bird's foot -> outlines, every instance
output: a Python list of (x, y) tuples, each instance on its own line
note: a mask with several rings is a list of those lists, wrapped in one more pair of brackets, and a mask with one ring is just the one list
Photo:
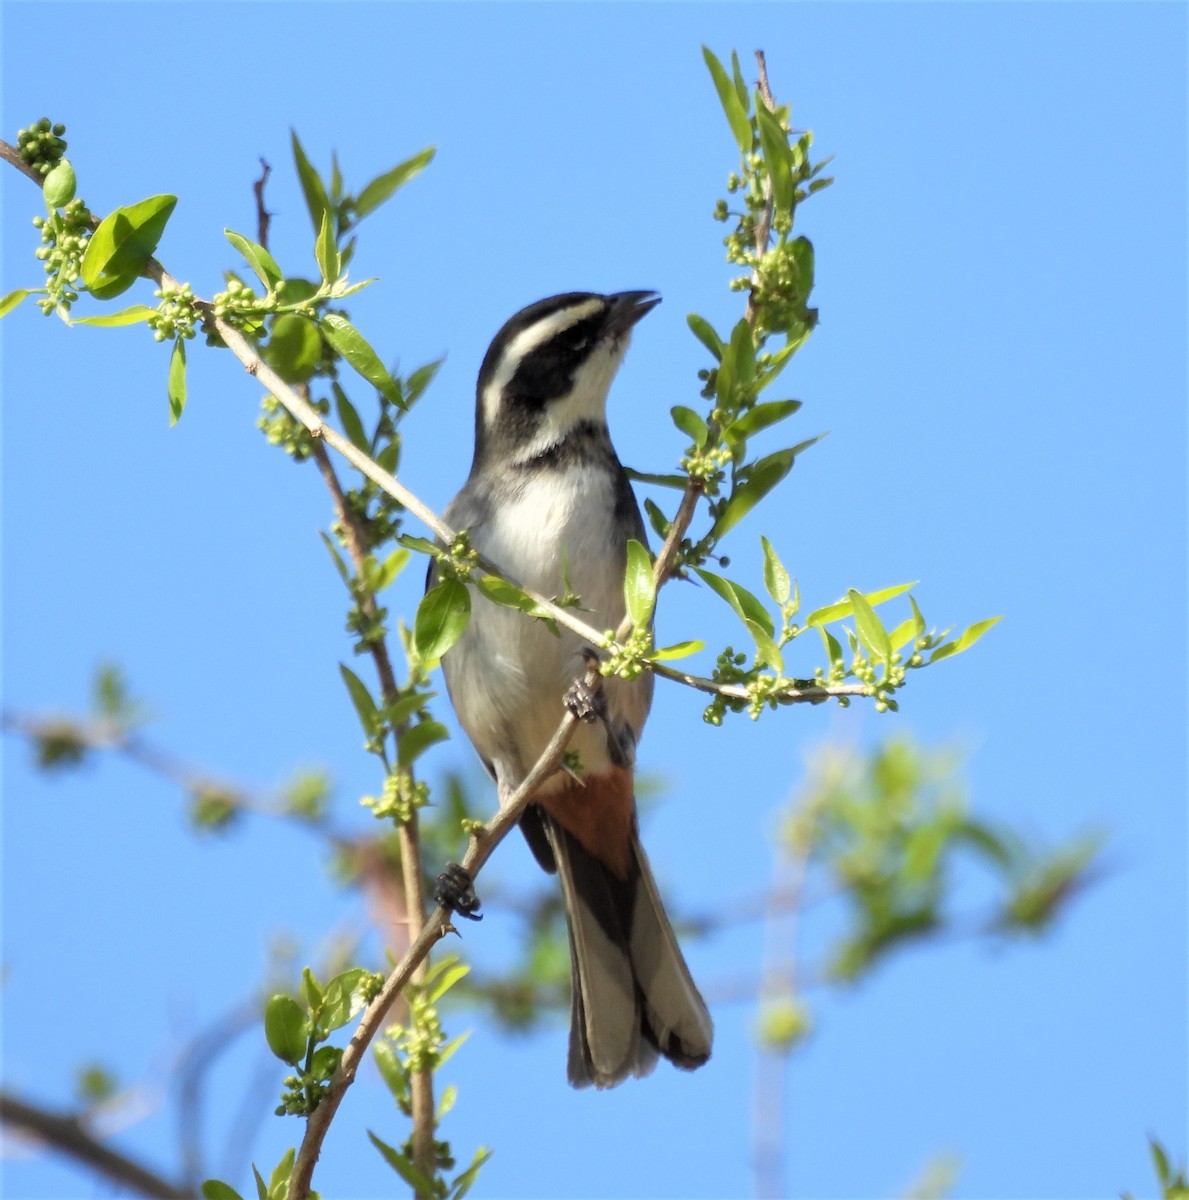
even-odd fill
[(438, 903), (465, 918), (477, 921), (483, 919), (480, 911), (481, 903), (475, 892), (473, 881), (469, 873), (458, 863), (448, 863), (445, 869), (436, 879), (434, 898)]
[(563, 698), (564, 707), (577, 719), (587, 723), (606, 718), (606, 699), (601, 687), (601, 677), (597, 674), (598, 662), (598, 655), (589, 647), (583, 650), (583, 657), (587, 667), (587, 674), (574, 682), (567, 690)]

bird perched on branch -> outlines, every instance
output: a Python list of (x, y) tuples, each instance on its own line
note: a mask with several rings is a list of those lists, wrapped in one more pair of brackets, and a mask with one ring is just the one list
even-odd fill
[[(447, 524), (468, 531), (472, 545), (525, 587), (548, 596), (579, 595), (587, 622), (598, 629), (617, 627), (625, 612), (623, 587), (628, 539), (647, 540), (638, 506), (609, 436), (605, 412), (609, 386), (624, 357), (634, 325), (661, 300), (651, 291), (612, 294), (570, 293), (539, 301), (513, 316), (499, 331), (485, 356), (478, 378), (474, 460), (468, 480), (445, 512)], [(568, 1074), (572, 1085), (607, 1087), (651, 1071), (659, 1054), (687, 1070), (706, 1063), (712, 1046), (712, 1020), (686, 966), (638, 837), (633, 772), (635, 749), (651, 704), (653, 679), (647, 671), (634, 679), (607, 678), (573, 731), (571, 769), (559, 770), (542, 785), (520, 823), (538, 863), (561, 878), (572, 959), (572, 1008)], [(546, 749), (564, 713), (563, 701), (584, 674), (584, 656), (592, 650), (579, 637), (475, 594), (469, 626), (441, 661), (449, 693), (460, 722), (504, 797), (510, 795)]]

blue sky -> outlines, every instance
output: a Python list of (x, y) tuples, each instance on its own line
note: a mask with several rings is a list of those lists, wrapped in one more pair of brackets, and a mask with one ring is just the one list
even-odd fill
[[(251, 231), (258, 156), (272, 161), (273, 251), (282, 263), (309, 263), (309, 225), (287, 161), (290, 126), (323, 165), (333, 148), (356, 185), (429, 143), (439, 147), (433, 167), (363, 229), (355, 274), (380, 276), (351, 311), (365, 335), (406, 368), (448, 354), (430, 394), (408, 423), (404, 482), (440, 510), (468, 471), (474, 374), (492, 334), (517, 307), (558, 290), (656, 288), (666, 301), (641, 327), (610, 404), (620, 457), (640, 469), (667, 470), (683, 447), (667, 408), (695, 401), (700, 352), (683, 321), (695, 309), (723, 327), (736, 318), (711, 212), (734, 152), (698, 49), (766, 48), (773, 86), (834, 161), (836, 182), (800, 218), (816, 247), (820, 328), (788, 376), (800, 437), (831, 431), (728, 548), (741, 578), (758, 578), (758, 532), (773, 538), (810, 604), (912, 578), (931, 622), (1005, 618), (976, 651), (914, 678), (897, 717), (813, 708), (709, 730), (692, 693), (660, 688), (641, 762), (668, 790), (644, 831), (659, 876), (678, 902), (699, 910), (767, 880), (773, 819), (823, 741), (865, 744), (896, 732), (969, 749), (968, 782), (979, 812), (1053, 840), (1093, 827), (1110, 831), (1109, 872), (1043, 943), (994, 950), (970, 943), (905, 955), (818, 1012), (818, 1033), (787, 1073), (788, 1194), (864, 1198), (895, 1194), (939, 1151), (960, 1156), (959, 1197), (1075, 1197), (1152, 1192), (1147, 1134), (1186, 1155), (1185, 483), (1186, 9), (1176, 4), (408, 5), (9, 4), (3, 6), (3, 136), (43, 114), (65, 121), (82, 192), (96, 212), (166, 191), (182, 197), (159, 256), (205, 295), (234, 260), (222, 228)], [(320, 482), (267, 447), (254, 428), (258, 390), (229, 357), (191, 347), (190, 406), (177, 429), (166, 428), (165, 354), (136, 331), (69, 330), (27, 306), (3, 323), (3, 703), (26, 711), (81, 707), (96, 663), (116, 660), (157, 715), (152, 737), (194, 762), (262, 788), (313, 762), (333, 772), (343, 820), (366, 824), (353, 799), (376, 786), (340, 683), (342, 594), (315, 533), (329, 519)], [(11, 739), (4, 746), (4, 1074), (6, 1085), (66, 1105), (77, 1064), (96, 1058), (160, 1088), (181, 1045), (256, 985), (278, 931), (313, 956), (329, 932), (362, 919), (361, 905), (322, 880), (314, 842), (259, 820), (227, 839), (194, 840), (172, 790), (119, 762), (47, 781)], [(476, 1194), (501, 1197), (748, 1196), (755, 1065), (747, 1004), (718, 1005), (716, 1057), (693, 1077), (666, 1070), (609, 1094), (572, 1093), (564, 1084), (564, 1028), (510, 1041), (481, 1025), (447, 1072), (461, 1091), (445, 1130), (462, 1156), (481, 1141), (497, 1151)], [(394, 1181), (361, 1132), (404, 1136), (378, 1082), (363, 1077), (341, 1113), (319, 1170), (325, 1196), (392, 1195)], [(4, 172), (2, 292), (35, 280), (32, 188)], [(6, 1193), (38, 1198), (94, 1194), (89, 1176), (35, 1157), (3, 1162)], [(691, 949), (691, 966), (706, 986), (756, 970), (762, 935), (750, 928)], [(217, 1069), (205, 1128), (214, 1169), (257, 1052), (250, 1046)], [(722, 618), (713, 601), (688, 589), (664, 599), (660, 637), (676, 641)], [(119, 1134), (119, 1144), (163, 1166), (176, 1160), (176, 1135), (165, 1107)], [(300, 1136), (298, 1124), (267, 1119), (253, 1154), (265, 1166)], [(458, 738), (436, 751), (429, 769), (478, 771)], [(509, 843), (496, 867), (503, 879), (532, 881), (529, 856)], [(467, 945), (497, 957), (508, 935), (493, 915)], [(411, 612), (413, 579), (389, 607)]]

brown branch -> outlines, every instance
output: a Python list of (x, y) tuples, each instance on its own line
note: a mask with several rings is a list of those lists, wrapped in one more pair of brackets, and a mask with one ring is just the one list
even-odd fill
[(43, 177), (32, 167), (28, 164), (20, 154), (17, 148), (6, 142), (0, 140), (0, 159), (15, 167), (42, 188), (44, 182)]
[[(415, 941), (421, 933), (425, 918), (425, 904), (418, 818), (415, 810), (399, 828), (402, 882), (404, 887), (408, 940)], [(434, 1135), (436, 1124), (432, 1072), (416, 1071), (411, 1076), (412, 1144), (414, 1164), (425, 1178), (432, 1178), (435, 1160)], [(365, 529), (350, 508), (329, 456), (319, 440), (314, 445), (314, 458), (331, 494), (337, 518), (344, 531), (347, 548), (357, 579), (362, 577), (368, 546)], [(392, 704), (398, 697), (398, 688), (385, 638), (369, 642), (369, 650), (375, 664), (385, 704)], [(360, 599), (360, 608), (369, 619), (378, 620), (378, 608), (374, 595), (368, 593)], [(414, 980), (420, 982), (427, 965), (424, 961), (414, 975)], [(406, 726), (402, 725), (393, 731), (398, 744)]]
[[(367, 1047), (377, 1034), (391, 1006), (437, 941), (454, 930), (449, 910), (439, 904), (399, 964), (389, 976), (377, 998), (367, 1008), (345, 1050), (326, 1094), (310, 1117), (290, 1176), (289, 1200), (307, 1200), (315, 1166), (329, 1126), (345, 1094), (355, 1077)], [(471, 878), (475, 879), (496, 848), (517, 823), (538, 788), (559, 766), (577, 719), (567, 710), (548, 746), (521, 784), (508, 797), (501, 797), (501, 810), (474, 836), (461, 865)], [(587, 669), (586, 682), (592, 688), (600, 687), (601, 678), (594, 663)]]
[(75, 1114), (56, 1112), (32, 1104), (6, 1091), (0, 1093), (0, 1121), (86, 1166), (117, 1185), (158, 1200), (196, 1200), (196, 1194), (184, 1186), (169, 1180), (124, 1154), (113, 1150), (98, 1139), (86, 1128), (83, 1118)]

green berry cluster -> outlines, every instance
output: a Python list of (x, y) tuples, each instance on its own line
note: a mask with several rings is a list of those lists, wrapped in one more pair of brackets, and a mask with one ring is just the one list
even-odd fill
[(717, 496), (724, 477), (725, 468), (732, 462), (733, 456), (732, 451), (723, 444), (705, 446), (701, 449), (694, 449), (680, 460), (681, 467), (690, 477), (702, 480), (704, 494), (709, 497)]
[(65, 125), (51, 122), (49, 118), (43, 117), (31, 126), (17, 131), (17, 146), (22, 159), (42, 176), (46, 176), (62, 157), (68, 145), (62, 136), (65, 132)]
[[(749, 684), (752, 678), (752, 673), (744, 669), (748, 656), (741, 652), (737, 653), (732, 646), (727, 646), (718, 656), (712, 678), (716, 683), (731, 685)], [(746, 701), (740, 698), (721, 695), (716, 695), (703, 713), (703, 721), (714, 726), (720, 726), (727, 711), (740, 712), (746, 707)]]
[(155, 313), (147, 322), (153, 333), (154, 339), (159, 342), (178, 338), (191, 339), (195, 336), (198, 326), (202, 321), (202, 314), (189, 282), (177, 286), (168, 283), (153, 293), (160, 301)]
[[(257, 427), (263, 431), (269, 443), (280, 447), (296, 461), (303, 461), (313, 453), (314, 438), (303, 424), (291, 416), (276, 397), (267, 394), (261, 401), (262, 413), (257, 419)], [(329, 400), (323, 399), (312, 403), (313, 407), (323, 415), (329, 415), (330, 405)]]
[[(231, 276), (225, 290), (216, 294), (211, 302), (213, 316), (240, 330), (250, 338), (258, 334), (264, 329), (264, 315), (274, 307), (276, 302), (269, 297), (261, 298), (247, 285), (237, 278)], [(212, 334), (208, 340), (218, 341), (217, 334)]]
[(652, 638), (650, 630), (646, 628), (635, 628), (623, 644), (614, 644), (615, 630), (605, 630), (605, 637), (610, 645), (605, 658), (600, 665), (600, 674), (630, 680), (636, 678), (646, 669), (645, 663), (652, 649)]
[(308, 1116), (312, 1114), (328, 1091), (331, 1079), (343, 1054), (342, 1048), (321, 1045), (309, 1058), (310, 1068), (299, 1068), (284, 1078), (280, 1103), (274, 1111), (276, 1115)]
[(380, 797), (365, 796), (360, 800), (363, 806), (371, 809), (376, 819), (392, 819), (399, 825), (406, 825), (412, 818), (414, 813), (425, 806), (429, 799), (429, 787), (425, 782), (416, 780), (408, 767), (398, 766), (385, 777)]
[(788, 332), (791, 337), (802, 331), (802, 327), (814, 328), (817, 320), (817, 311), (807, 307), (806, 301), (813, 284), (812, 265), (812, 252), (806, 239), (800, 238), (790, 242), (782, 239), (756, 262), (752, 304), (756, 307), (758, 328), (766, 332)]
[(51, 207), (46, 217), (33, 217), (33, 224), (41, 233), (41, 244), (35, 252), (37, 258), (42, 261), (46, 277), (46, 294), (38, 298), (37, 303), (43, 314), (48, 315), (57, 310), (67, 310), (78, 298), (78, 283), (81, 273), (81, 263), (91, 231), (92, 216), (82, 200), (74, 197), (66, 203), (61, 213)]

